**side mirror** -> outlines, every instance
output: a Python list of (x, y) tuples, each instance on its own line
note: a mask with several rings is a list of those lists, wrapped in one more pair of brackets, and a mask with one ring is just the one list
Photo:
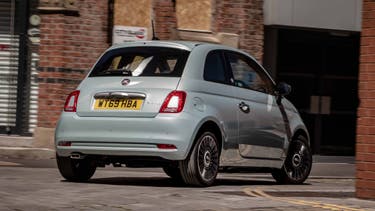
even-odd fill
[(282, 96), (286, 96), (286, 95), (290, 94), (291, 90), (291, 86), (288, 84), (284, 82), (281, 82), (277, 84), (276, 90), (278, 94), (278, 95)]

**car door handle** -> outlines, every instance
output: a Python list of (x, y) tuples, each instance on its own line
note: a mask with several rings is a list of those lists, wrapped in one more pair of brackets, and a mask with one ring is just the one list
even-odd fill
[(240, 104), (239, 102), (239, 107), (241, 111), (245, 113), (249, 113), (250, 112), (250, 108), (249, 105), (243, 102), (241, 102)]

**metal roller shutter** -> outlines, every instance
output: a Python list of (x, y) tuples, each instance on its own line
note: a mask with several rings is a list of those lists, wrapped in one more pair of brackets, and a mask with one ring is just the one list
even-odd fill
[(30, 96), (29, 124), (29, 133), (33, 133), (35, 128), (37, 125), (38, 103), (38, 96), (39, 90), (38, 83), (37, 78), (38, 80), (38, 74), (37, 67), (39, 60), (39, 55), (36, 53), (32, 53), (31, 56), (31, 62), (30, 66), (31, 72)]
[(39, 59), (38, 50), (39, 43), (29, 41), (26, 35), (28, 14), (26, 14), (29, 9), (30, 4), (26, 1), (6, 0), (0, 0), (0, 133), (9, 133), (23, 135), (32, 134), (37, 125), (38, 99), (38, 76), (37, 68)]
[(17, 87), (18, 65), (18, 52), (19, 36), (14, 34), (14, 1), (8, 0), (0, 0), (0, 126), (4, 131), (12, 130), (16, 125), (16, 117), (17, 95)]

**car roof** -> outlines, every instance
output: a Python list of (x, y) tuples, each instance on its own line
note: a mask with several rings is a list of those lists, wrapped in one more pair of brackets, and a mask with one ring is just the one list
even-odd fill
[(127, 47), (140, 47), (144, 46), (157, 47), (168, 47), (177, 48), (190, 51), (194, 48), (199, 45), (205, 44), (209, 44), (207, 43), (200, 42), (186, 41), (132, 41), (134, 42), (129, 42), (118, 44), (116, 44), (110, 47), (109, 50)]
[(246, 53), (238, 49), (234, 48), (224, 45), (212, 43), (193, 41), (166, 40), (160, 41), (161, 40), (153, 41), (155, 40), (151, 41), (135, 41), (118, 44), (116, 44), (112, 46), (107, 50), (111, 50), (116, 49), (127, 47), (140, 47), (144, 46), (155, 47), (165, 47), (176, 48), (184, 50), (192, 51), (194, 48), (198, 46), (210, 48), (214, 48), (216, 47), (220, 49), (224, 49), (236, 51), (247, 54)]

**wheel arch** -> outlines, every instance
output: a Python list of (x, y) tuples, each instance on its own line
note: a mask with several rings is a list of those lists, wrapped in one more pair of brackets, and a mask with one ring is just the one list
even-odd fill
[(307, 130), (305, 129), (307, 128), (305, 128), (299, 127), (301, 128), (296, 128), (293, 133), (292, 135), (292, 139), (291, 141), (295, 140), (298, 136), (302, 135), (305, 139), (306, 138), (308, 146), (311, 146), (309, 134)]
[(192, 142), (191, 140), (190, 145), (187, 151), (188, 152), (186, 156), (191, 152), (191, 150), (194, 146), (197, 140), (197, 137), (205, 131), (210, 131), (214, 133), (217, 139), (218, 143), (219, 154), (220, 153), (221, 153), (223, 145), (224, 140), (225, 138), (225, 134), (222, 127), (221, 126), (218, 121), (212, 118), (206, 118), (201, 121), (196, 128), (196, 129), (192, 137)]
[[(312, 155), (310, 150), (308, 149), (306, 150), (309, 152), (308, 154), (304, 153), (302, 154), (298, 153), (300, 156), (304, 156), (304, 158), (298, 158), (301, 159), (305, 159), (310, 162), (303, 162), (299, 161), (302, 163), (310, 163), (308, 164), (303, 164), (305, 165), (309, 165), (307, 170), (304, 170), (304, 174), (302, 178), (298, 178), (294, 180), (294, 178), (290, 178), (292, 174), (287, 173), (287, 169), (291, 169), (295, 168), (286, 167), (286, 165), (295, 165), (291, 163), (294, 158), (294, 154), (292, 157), (290, 153), (296, 153), (292, 147), (294, 145), (293, 142), (297, 143), (299, 141), (295, 141), (299, 136), (303, 136), (306, 140), (308, 146), (307, 148), (311, 148), (310, 147), (309, 135), (307, 129), (303, 126), (296, 129), (294, 131), (292, 134), (292, 138), (290, 143), (289, 144), (286, 158), (284, 159), (284, 163), (281, 169), (275, 169), (272, 173), (273, 178), (279, 183), (282, 184), (300, 184), (304, 182), (308, 177), (311, 171), (312, 161)], [(298, 168), (300, 168), (301, 164), (298, 164)], [(305, 142), (305, 140), (300, 140), (301, 142)]]
[[(220, 126), (213, 120), (206, 119), (206, 121), (202, 121), (197, 128), (193, 136), (194, 140), (195, 141), (191, 141), (191, 145), (189, 148), (189, 152), (186, 159), (179, 161), (179, 167), (182, 179), (186, 184), (196, 186), (209, 186), (213, 184), (217, 175), (219, 169), (220, 155), (222, 143), (222, 132)], [(199, 152), (203, 152), (198, 148), (203, 145), (197, 143), (203, 143), (204, 139), (199, 139), (208, 133), (206, 133), (208, 131), (215, 134), (217, 143), (217, 152), (215, 149), (215, 154), (219, 153), (218, 157), (215, 156), (213, 160), (217, 160), (217, 165), (211, 165), (211, 158), (210, 163), (207, 167), (213, 174), (207, 178), (206, 177), (205, 171), (200, 168), (199, 164), (206, 155), (200, 156)], [(206, 148), (202, 151), (206, 154)]]
[(198, 131), (196, 136), (198, 136), (202, 133), (206, 131), (210, 131), (210, 132), (214, 133), (217, 139), (219, 147), (218, 145), (218, 147), (221, 152), (222, 143), (223, 139), (221, 130), (219, 126), (213, 121), (209, 120), (210, 121), (207, 121), (202, 125)]

